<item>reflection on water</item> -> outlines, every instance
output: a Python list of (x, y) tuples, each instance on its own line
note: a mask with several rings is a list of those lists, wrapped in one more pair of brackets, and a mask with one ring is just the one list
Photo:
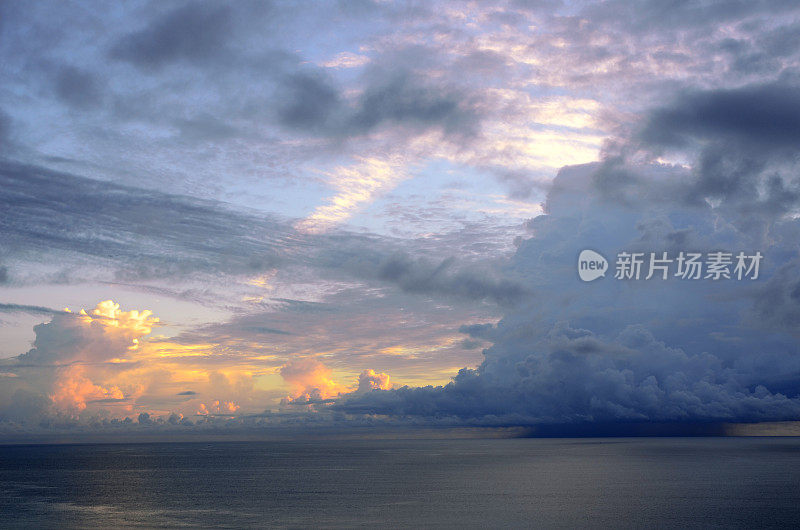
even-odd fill
[(662, 439), (568, 439), (356, 441), (129, 444), (30, 446), (0, 446), (0, 527), (218, 526), (225, 527), (301, 526), (351, 527), (360, 525), (497, 527), (502, 526), (680, 526), (797, 527), (800, 523), (800, 438), (704, 438)]

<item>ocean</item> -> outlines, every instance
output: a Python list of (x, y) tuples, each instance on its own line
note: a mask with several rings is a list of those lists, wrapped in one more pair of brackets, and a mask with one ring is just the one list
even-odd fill
[(4, 528), (164, 527), (277, 528), (414, 527), (502, 528), (507, 527), (733, 527), (800, 527), (800, 438), (619, 438), (593, 439), (390, 440), (265, 442), (161, 443), (0, 446), (0, 525)]

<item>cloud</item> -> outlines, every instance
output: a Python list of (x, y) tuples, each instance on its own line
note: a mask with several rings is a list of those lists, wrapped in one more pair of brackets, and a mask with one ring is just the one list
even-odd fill
[(424, 128), (431, 125), (438, 125), (447, 133), (463, 136), (473, 132), (478, 120), (477, 112), (469, 106), (468, 98), (454, 90), (443, 87), (426, 86), (407, 73), (389, 74), (386, 79), (368, 87), (359, 99), (359, 105), (347, 122), (350, 128), (356, 131), (368, 131), (385, 122), (391, 122)]
[(391, 385), (388, 374), (382, 373), (376, 373), (373, 369), (368, 369), (359, 374), (357, 392), (366, 392), (377, 389), (380, 390), (387, 390), (391, 388)]
[(222, 402), (216, 400), (207, 405), (204, 403), (200, 403), (197, 414), (202, 416), (215, 415), (232, 415), (241, 407), (232, 401)]
[(767, 0), (750, 1), (700, 2), (691, 2), (667, 6), (656, 0), (650, 0), (638, 3), (633, 9), (624, 9), (627, 4), (621, 0), (606, 1), (588, 4), (584, 9), (583, 14), (600, 24), (626, 30), (635, 35), (644, 35), (653, 31), (669, 33), (677, 29), (704, 31), (709, 26), (741, 21), (751, 17), (759, 18), (771, 15), (777, 16), (796, 9), (796, 5), (789, 1), (772, 2)]
[(797, 86), (783, 81), (764, 84), (750, 85), (733, 89), (722, 89), (699, 91), (689, 91), (679, 96), (671, 106), (658, 109), (650, 114), (641, 135), (643, 141), (652, 145), (687, 147), (692, 141), (733, 140), (750, 150), (775, 151), (786, 149), (794, 151), (800, 139), (800, 102)]
[(128, 61), (141, 68), (159, 68), (177, 61), (202, 64), (218, 58), (226, 52), (226, 45), (232, 29), (230, 6), (207, 2), (190, 2), (157, 17), (146, 27), (120, 38), (113, 46), (110, 53), (113, 58)]
[(534, 191), (540, 190), (548, 185), (536, 178), (527, 171), (511, 170), (501, 170), (496, 172), (496, 176), (497, 180), (505, 184), (508, 188), (508, 196), (513, 199), (526, 199), (530, 198)]
[[(656, 161), (659, 144), (652, 133), (611, 143), (602, 163), (563, 168), (550, 188), (543, 214), (528, 223), (535, 236), (520, 243), (510, 267), (536, 296), (509, 309), (498, 325), (465, 325), (460, 331), (492, 343), (478, 369), (462, 369), (449, 385), (435, 387), (404, 387), (341, 398), (332, 408), (348, 413), (387, 415), (412, 421), (491, 424), (562, 425), (610, 425), (631, 422), (696, 422), (794, 420), (800, 413), (800, 361), (796, 358), (798, 313), (796, 286), (798, 218), (757, 206), (767, 195), (712, 194), (718, 201), (688, 200), (708, 180), (707, 147), (694, 151), (690, 167)], [(773, 91), (754, 88), (736, 92), (733, 101), (752, 106), (736, 119), (724, 118), (722, 108), (734, 113), (730, 92), (713, 92), (685, 100), (686, 110), (674, 111), (675, 120), (660, 120), (664, 110), (655, 110), (646, 124), (713, 143), (737, 139), (764, 164), (737, 164), (739, 186), (770, 182), (762, 172), (780, 170), (786, 153), (797, 155), (797, 148), (787, 141), (776, 156), (757, 148), (785, 126), (767, 124), (770, 114), (793, 104), (787, 92), (769, 102)], [(621, 251), (709, 252), (716, 249), (759, 251), (766, 256), (761, 278), (753, 282), (688, 282), (677, 279), (640, 281), (615, 280), (611, 275), (593, 284), (580, 283), (575, 272), (577, 254), (584, 248), (596, 249), (611, 259)], [(736, 158), (742, 150), (722, 152), (721, 156)], [(792, 185), (791, 173), (785, 172), (785, 186)], [(779, 189), (774, 193), (791, 199)]]
[[(691, 182), (686, 181), (672, 190), (663, 190), (689, 204), (710, 201), (742, 230), (765, 231), (773, 220), (800, 212), (800, 180), (797, 176), (800, 165), (797, 158), (798, 128), (800, 124), (800, 99), (796, 83), (783, 81), (745, 85), (740, 88), (685, 91), (678, 95), (670, 105), (656, 109), (646, 118), (634, 141), (627, 145), (651, 157), (693, 158)], [(605, 166), (604, 176), (608, 179), (626, 180), (629, 188), (642, 188), (624, 167), (625, 161), (634, 157), (630, 152), (618, 157), (610, 157)]]
[(38, 421), (52, 413), (53, 401), (39, 391), (16, 387), (0, 393), (4, 399), (0, 399), (0, 429), (5, 422), (13, 422), (16, 424), (23, 424)]
[(339, 406), (349, 412), (403, 416), (454, 416), (462, 421), (496, 424), (553, 424), (658, 421), (667, 422), (791, 420), (800, 412), (800, 399), (769, 391), (764, 385), (743, 386), (739, 380), (743, 374), (725, 369), (723, 360), (708, 353), (688, 354), (682, 350), (667, 347), (642, 326), (629, 326), (612, 340), (603, 340), (589, 330), (572, 328), (561, 322), (550, 330), (546, 338), (531, 344), (526, 354), (488, 360), (478, 371), (464, 369), (445, 387), (404, 388), (391, 392), (351, 398)]
[[(211, 324), (183, 332), (170, 341), (188, 346), (206, 343), (214, 344), (214, 362), (249, 362), (266, 370), (276, 370), (290, 360), (300, 358), (315, 358), (336, 370), (334, 381), (352, 389), (351, 381), (366, 367), (399, 375), (393, 382), (420, 384), (447, 381), (453, 370), (464, 362), (479, 362), (480, 351), (464, 351), (457, 328), (462, 322), (488, 318), (497, 308), (460, 299), (452, 303), (444, 302), (437, 296), (409, 295), (385, 288), (353, 288), (340, 290), (325, 297), (323, 302), (314, 304), (283, 300), (267, 299), (251, 306), (246, 314), (236, 315), (228, 321)], [(263, 328), (292, 330), (291, 334), (275, 334)]]
[[(0, 312), (7, 312), (14, 313), (19, 312), (37, 315), (54, 315), (60, 313), (59, 311), (45, 307), (20, 304), (4, 304), (0, 304)], [(0, 282), (1, 285), (4, 282)]]
[(336, 382), (333, 378), (332, 370), (316, 359), (309, 358), (291, 360), (280, 368), (280, 374), (284, 381), (292, 387), (292, 394), (284, 400), (288, 404), (301, 404), (320, 403), (336, 397), (341, 393), (348, 391), (347, 387)]
[[(506, 303), (525, 295), (519, 285), (470, 258), (442, 261), (441, 253), (464, 255), (474, 243), (478, 226), (470, 232), (439, 236), (434, 246), (425, 240), (398, 240), (382, 236), (344, 231), (333, 226), (353, 213), (389, 182), (403, 177), (382, 161), (366, 160), (359, 167), (337, 170), (330, 176), (341, 193), (304, 220), (295, 223), (307, 233), (297, 233), (290, 220), (238, 211), (225, 204), (119, 185), (37, 167), (0, 161), (0, 207), (10, 212), (0, 220), (0, 253), (7, 259), (27, 259), (36, 255), (37, 264), (14, 276), (17, 283), (99, 281), (124, 284), (183, 299), (213, 303), (230, 298), (229, 303), (240, 303), (241, 295), (228, 289), (214, 291), (214, 281), (191, 282), (201, 277), (211, 280), (222, 275), (239, 276), (243, 285), (253, 276), (277, 270), (283, 283), (312, 270), (319, 281), (356, 281), (379, 285), (396, 285), (406, 292), (422, 295), (436, 293), (462, 299)], [(145, 286), (144, 281), (163, 282), (163, 285)]]
[[(34, 327), (35, 337), (32, 349), (26, 353), (0, 362), (6, 383), (0, 386), (0, 423), (11, 421), (31, 426), (41, 421), (59, 419), (82, 425), (100, 418), (119, 418), (136, 413), (148, 413), (155, 421), (173, 414), (194, 414), (199, 410), (212, 415), (231, 415), (244, 406), (250, 412), (262, 409), (266, 394), (254, 387), (254, 376), (264, 371), (247, 359), (226, 358), (224, 362), (210, 360), (212, 345), (195, 344), (179, 345), (161, 337), (155, 338), (149, 335), (159, 321), (150, 311), (122, 310), (118, 304), (108, 300), (97, 304), (96, 309), (74, 313), (67, 310), (53, 313), (50, 321)], [(47, 403), (26, 417), (18, 411), (29, 403)]]
[(323, 72), (309, 72), (301, 71), (290, 75), (282, 81), (278, 100), (282, 102), (279, 107), (278, 118), (282, 125), (294, 129), (332, 137), (336, 139), (367, 134), (384, 125), (406, 127), (411, 131), (420, 132), (430, 128), (438, 128), (448, 136), (464, 139), (476, 133), (480, 122), (480, 117), (474, 101), (454, 88), (421, 81), (420, 77), (410, 72), (374, 71), (366, 80), (366, 86), (354, 97), (348, 98), (337, 89)]
[(252, 218), (223, 207), (218, 203), (123, 186), (32, 166), (0, 161), (0, 207), (11, 214), (0, 220), (0, 237), (5, 253), (59, 253), (67, 263), (76, 256), (90, 257), (93, 265), (111, 264), (117, 267), (117, 279), (125, 279), (179, 276), (201, 271), (206, 272), (248, 273), (269, 268), (277, 263), (280, 235), (291, 230), (288, 223), (262, 217), (258, 222), (264, 235), (261, 239), (251, 238)]
[[(37, 409), (38, 414), (26, 419), (35, 422), (44, 414), (56, 413), (71, 416), (80, 415), (90, 403), (104, 405), (124, 402), (127, 398), (136, 396), (139, 389), (137, 385), (105, 383), (118, 373), (137, 365), (131, 358), (141, 346), (139, 340), (150, 333), (159, 320), (151, 315), (150, 311), (123, 311), (118, 304), (109, 300), (98, 303), (93, 310), (73, 313), (68, 310), (60, 311), (24, 306), (12, 306), (13, 310), (51, 315), (51, 321), (34, 326), (35, 339), (29, 351), (14, 358), (2, 360), (4, 369), (14, 375), (14, 383), (0, 395), (0, 402), (10, 409), (18, 408), (15, 404), (21, 396), (43, 396), (50, 402), (47, 407)], [(17, 413), (9, 412), (10, 417), (18, 417)], [(0, 422), (6, 417), (0, 416)]]
[(281, 99), (286, 101), (279, 109), (278, 117), (281, 124), (294, 128), (310, 130), (322, 130), (327, 124), (328, 119), (334, 114), (339, 104), (339, 93), (319, 74), (315, 75), (310, 73), (296, 73), (283, 80)]
[(125, 396), (121, 390), (115, 386), (108, 388), (95, 384), (85, 375), (86, 368), (79, 365), (64, 368), (55, 383), (53, 393), (49, 396), (56, 408), (61, 411), (74, 414), (81, 412), (86, 408), (88, 401), (102, 402), (112, 400), (123, 400)]
[(11, 133), (12, 120), (10, 116), (2, 109), (0, 109), (0, 143), (4, 146), (0, 152), (5, 151), (7, 145), (10, 139)]
[(54, 314), (51, 321), (33, 327), (36, 334), (32, 349), (16, 358), (23, 364), (65, 365), (77, 361), (102, 362), (124, 357), (132, 350), (138, 347), (139, 338), (150, 333), (153, 326), (158, 324), (158, 318), (153, 317), (151, 311), (122, 311), (118, 303), (108, 300), (99, 303), (96, 308), (88, 313), (82, 309), (78, 314), (65, 311)]
[(415, 260), (404, 254), (395, 254), (383, 260), (378, 268), (377, 275), (381, 280), (388, 281), (396, 284), (405, 292), (424, 294), (435, 294), (450, 297), (474, 300), (487, 300), (502, 305), (512, 305), (533, 295), (527, 287), (511, 279), (495, 279), (489, 271), (472, 270), (468, 267), (460, 269), (454, 265), (455, 259), (449, 257), (436, 265), (422, 260)]
[(353, 167), (341, 166), (328, 173), (331, 184), (338, 192), (323, 205), (318, 207), (307, 217), (294, 225), (298, 230), (308, 233), (322, 233), (337, 225), (342, 223), (355, 214), (359, 209), (372, 202), (378, 197), (408, 177), (400, 160), (360, 159)]
[(292, 393), (281, 402), (285, 405), (328, 405), (335, 402), (340, 395), (351, 393), (359, 394), (377, 390), (386, 390), (392, 387), (389, 375), (383, 372), (379, 373), (371, 369), (363, 370), (359, 375), (355, 386), (349, 386), (341, 384), (335, 381), (332, 370), (315, 358), (300, 358), (291, 360), (280, 368), (280, 374), (286, 383), (292, 387)]
[[(92, 18), (58, 2), (23, 8), (3, 3), (0, 23), (10, 83), (0, 98), (0, 150), (25, 163), (0, 161), (0, 283), (19, 286), (90, 281), (174, 297), (234, 312), (230, 320), (188, 330), (171, 339), (142, 339), (136, 351), (125, 350), (137, 336), (104, 330), (114, 318), (89, 314), (92, 324), (32, 304), (3, 304), (0, 311), (51, 316), (25, 365), (5, 366), (0, 396), (5, 417), (54, 408), (48, 395), (64, 373), (64, 406), (86, 418), (107, 406), (116, 418), (126, 403), (152, 427), (176, 405), (176, 414), (224, 413), (228, 402), (252, 413), (256, 400), (252, 380), (296, 357), (321, 357), (336, 372), (357, 375), (372, 356), (393, 375), (394, 389), (359, 393), (335, 405), (362, 411), (405, 411), (416, 418), (457, 417), (465, 421), (594, 421), (653, 416), (655, 402), (685, 418), (781, 417), (797, 397), (797, 366), (786, 352), (796, 351), (798, 206), (797, 153), (797, 4), (760, 1), (629, 5), (622, 2), (464, 4), (439, 12), (417, 4), (331, 3), (309, 10), (287, 5), (204, 2), (94, 9)], [(610, 254), (620, 249), (661, 250), (735, 248), (768, 250), (762, 281), (734, 286), (597, 283), (588, 289), (575, 285), (574, 254), (586, 245)], [(609, 140), (598, 164), (563, 168), (550, 189), (544, 215), (531, 220), (510, 264), (502, 262), (516, 227), (496, 226), (485, 208), (454, 194), (437, 199), (440, 173), (475, 182), (482, 195), (499, 184), (520, 206), (511, 217), (531, 216), (556, 167), (594, 160), (609, 131), (635, 127), (631, 137)], [(396, 382), (440, 381), (477, 357), (477, 346), (490, 346), (480, 369), (463, 371), (450, 387), (398, 391)], [(301, 221), (244, 210), (241, 205), (281, 209), (297, 217), (294, 197), (318, 196), (321, 179), (332, 188), (329, 197), (303, 207), (308, 216)], [(370, 224), (389, 220), (408, 240), (347, 231), (345, 224), (361, 212)], [(412, 212), (376, 201), (403, 181), (396, 194), (419, 206)], [(196, 199), (173, 193), (225, 198), (240, 206)], [(311, 382), (299, 391), (324, 395), (326, 386)], [(498, 325), (472, 323), (490, 320), (499, 307), (506, 315)], [(274, 273), (268, 289), (247, 281)], [(594, 402), (577, 384), (584, 369)], [(380, 374), (367, 373), (364, 384), (382, 386)], [(455, 210), (483, 218), (472, 224), (453, 214)], [(669, 371), (688, 374), (684, 381), (667, 381)], [(439, 219), (455, 230), (436, 235)], [(102, 349), (129, 362), (110, 362)], [(658, 109), (635, 116), (654, 102)]]
[(85, 110), (95, 106), (102, 102), (103, 95), (99, 83), (90, 72), (71, 66), (62, 66), (55, 75), (55, 90), (57, 95), (64, 103), (81, 110)]
[(797, 337), (800, 336), (800, 291), (800, 259), (795, 258), (779, 267), (773, 276), (753, 293), (752, 319), (764, 323), (766, 327), (790, 333)]
[(371, 61), (368, 56), (346, 52), (341, 52), (331, 59), (322, 63), (322, 66), (329, 68), (355, 68), (366, 65)]

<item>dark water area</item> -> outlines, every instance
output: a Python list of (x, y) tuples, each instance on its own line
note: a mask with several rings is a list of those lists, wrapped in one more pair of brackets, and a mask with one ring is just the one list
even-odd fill
[(747, 527), (800, 527), (800, 438), (620, 438), (614, 439), (402, 440), (46, 445), (0, 446), (0, 526), (7, 528), (142, 527), (340, 527), (377, 526), (404, 527)]

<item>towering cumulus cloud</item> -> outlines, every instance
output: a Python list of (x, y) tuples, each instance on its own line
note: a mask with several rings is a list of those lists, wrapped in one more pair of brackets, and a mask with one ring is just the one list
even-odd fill
[(214, 416), (229, 417), (239, 412), (242, 405), (253, 407), (253, 403), (263, 404), (264, 397), (254, 386), (254, 369), (247, 361), (206, 363), (213, 349), (203, 344), (186, 345), (170, 341), (164, 336), (152, 336), (151, 332), (162, 323), (148, 310), (123, 310), (118, 303), (108, 300), (99, 303), (92, 311), (57, 311), (31, 306), (5, 306), (9, 309), (39, 313), (50, 311), (51, 320), (34, 327), (35, 337), (32, 348), (22, 355), (2, 360), (0, 371), (3, 383), (0, 387), (0, 429), (34, 428), (55, 421), (74, 426), (90, 422), (119, 420), (140, 415), (139, 424), (162, 423), (167, 417), (183, 418), (190, 415), (206, 420)]
[(280, 375), (292, 389), (292, 394), (283, 399), (283, 404), (298, 405), (310, 405), (331, 403), (339, 396), (350, 392), (359, 393), (368, 392), (372, 390), (385, 390), (391, 388), (388, 374), (378, 373), (371, 369), (363, 370), (360, 374), (355, 388), (349, 387), (338, 382), (334, 378), (333, 371), (318, 360), (313, 358), (291, 360), (280, 368)]
[(108, 299), (89, 312), (73, 313), (67, 310), (55, 313), (50, 322), (37, 325), (34, 329), (36, 336), (32, 349), (7, 363), (8, 369), (19, 375), (8, 389), (16, 392), (13, 402), (26, 398), (29, 394), (39, 396), (47, 409), (67, 414), (81, 413), (89, 402), (100, 403), (110, 403), (124, 400), (131, 392), (135, 392), (135, 386), (127, 385), (125, 391), (115, 384), (106, 384), (101, 381), (125, 367), (131, 354), (139, 348), (139, 339), (149, 333), (159, 320), (151, 315), (150, 311), (123, 311), (118, 304)]
[[(654, 113), (630, 139), (609, 144), (601, 163), (562, 168), (552, 186), (542, 215), (529, 222), (533, 236), (520, 244), (511, 265), (532, 291), (526, 303), (516, 305), (496, 326), (465, 326), (461, 331), (493, 343), (477, 370), (464, 369), (445, 387), (404, 388), (353, 396), (336, 406), (350, 412), (488, 424), (563, 425), (634, 422), (698, 422), (784, 420), (800, 418), (800, 321), (798, 169), (796, 144), (774, 141), (787, 126), (786, 120), (796, 119), (797, 92), (773, 86), (687, 94)], [(757, 280), (686, 280), (674, 277), (633, 280), (615, 279), (613, 272), (589, 284), (578, 280), (576, 258), (583, 249), (594, 249), (608, 258), (612, 268), (619, 252), (667, 252), (674, 257), (680, 252), (760, 252), (764, 256)], [(728, 106), (748, 105), (746, 118), (731, 120)], [(662, 162), (677, 156), (693, 161), (689, 166)]]

